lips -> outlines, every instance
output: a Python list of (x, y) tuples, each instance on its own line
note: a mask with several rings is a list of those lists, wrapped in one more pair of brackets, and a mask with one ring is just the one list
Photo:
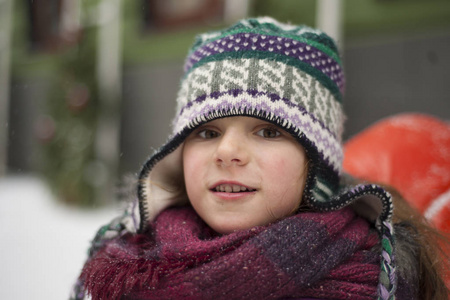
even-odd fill
[(216, 192), (235, 193), (253, 192), (257, 190), (253, 188), (239, 183), (219, 183), (214, 185), (211, 189), (211, 191)]

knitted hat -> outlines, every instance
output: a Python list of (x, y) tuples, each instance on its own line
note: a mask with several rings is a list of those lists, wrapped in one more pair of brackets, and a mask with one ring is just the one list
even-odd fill
[(279, 126), (294, 136), (304, 147), (310, 161), (308, 178), (303, 200), (311, 206), (319, 208), (328, 207), (330, 197), (337, 192), (343, 157), (341, 138), (344, 117), (341, 103), (345, 79), (337, 48), (332, 39), (322, 32), (305, 26), (297, 26), (282, 24), (273, 19), (266, 17), (262, 18), (244, 20), (227, 29), (203, 34), (198, 36), (187, 57), (180, 89), (177, 99), (177, 112), (173, 124), (173, 132), (168, 142), (153, 155), (145, 164), (140, 174), (139, 195), (141, 206), (141, 217), (147, 220), (169, 205), (185, 200), (184, 191), (177, 183), (182, 180), (181, 145), (189, 134), (200, 125), (215, 119), (232, 116), (249, 116), (265, 120)]

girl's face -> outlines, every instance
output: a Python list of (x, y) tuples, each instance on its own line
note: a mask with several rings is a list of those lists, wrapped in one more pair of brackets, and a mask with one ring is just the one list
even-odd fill
[(252, 117), (229, 117), (212, 121), (196, 129), (185, 141), (183, 152), (183, 164), (185, 181), (187, 193), (192, 205), (201, 218), (212, 228), (219, 233), (228, 233), (238, 230), (251, 228), (258, 225), (264, 225), (292, 214), (300, 204), (305, 183), (307, 159), (303, 147), (290, 135), (278, 127), (267, 122)]

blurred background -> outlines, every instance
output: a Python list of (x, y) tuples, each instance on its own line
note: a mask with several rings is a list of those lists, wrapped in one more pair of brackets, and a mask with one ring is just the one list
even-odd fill
[(272, 16), (280, 21), (319, 27), (335, 38), (342, 52), (347, 80), (344, 104), (347, 115), (345, 140), (381, 118), (404, 112), (419, 112), (433, 115), (445, 120), (450, 120), (450, 0), (158, 0), (0, 0), (0, 238), (3, 244), (1, 248), (0, 299), (52, 299), (66, 298), (71, 282), (78, 274), (90, 239), (98, 226), (106, 222), (117, 213), (116, 195), (121, 192), (120, 184), (127, 174), (136, 174), (145, 160), (168, 137), (184, 58), (197, 33), (225, 27), (242, 18), (256, 16)]

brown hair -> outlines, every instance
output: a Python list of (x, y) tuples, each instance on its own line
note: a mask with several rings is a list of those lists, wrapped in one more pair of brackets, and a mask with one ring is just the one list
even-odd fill
[[(406, 232), (408, 240), (412, 242), (413, 246), (408, 242), (407, 248), (412, 249), (413, 258), (418, 269), (417, 274), (418, 285), (417, 289), (418, 293), (418, 299), (449, 299), (449, 288), (445, 283), (445, 278), (450, 279), (450, 264), (449, 260), (450, 240), (450, 235), (439, 230), (434, 227), (415, 209), (406, 201), (398, 191), (389, 186), (383, 185), (386, 190), (390, 192), (393, 197), (394, 205), (394, 212), (393, 221), (397, 231), (401, 231)], [(410, 274), (404, 274), (403, 275), (410, 276)], [(403, 272), (400, 268), (399, 273)], [(402, 266), (401, 261), (399, 266)], [(404, 273), (409, 272), (404, 270)]]

